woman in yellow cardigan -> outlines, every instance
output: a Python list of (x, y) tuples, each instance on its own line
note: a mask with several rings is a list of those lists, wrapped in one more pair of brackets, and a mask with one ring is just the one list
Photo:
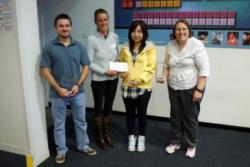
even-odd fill
[[(136, 150), (139, 152), (143, 152), (145, 149), (146, 118), (147, 107), (151, 95), (152, 87), (152, 81), (153, 77), (156, 67), (156, 50), (155, 45), (151, 42), (146, 41), (148, 36), (147, 26), (144, 21), (136, 20), (130, 25), (128, 36), (129, 42), (126, 46), (122, 47), (120, 54), (120, 61), (128, 63), (128, 72), (121, 74), (122, 79), (122, 95), (126, 110), (126, 114), (128, 134), (128, 140), (129, 138), (128, 147), (128, 151), (132, 152)], [(136, 114), (138, 117), (139, 131), (136, 135), (135, 128)]]

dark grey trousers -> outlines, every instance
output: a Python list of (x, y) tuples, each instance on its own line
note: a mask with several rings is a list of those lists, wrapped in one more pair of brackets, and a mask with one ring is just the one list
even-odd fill
[(191, 89), (185, 90), (173, 90), (172, 88), (168, 87), (169, 92), (169, 96), (171, 108), (170, 114), (171, 120), (171, 134), (170, 143), (173, 144), (181, 144), (182, 140), (184, 140), (185, 144), (189, 147), (196, 147), (196, 146), (198, 142), (198, 129), (199, 123), (198, 118), (200, 110), (200, 102), (194, 102), (192, 101), (194, 90), (195, 92), (195, 87)]

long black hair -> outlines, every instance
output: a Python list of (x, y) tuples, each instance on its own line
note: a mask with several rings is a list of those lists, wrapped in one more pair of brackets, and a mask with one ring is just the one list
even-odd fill
[(148, 38), (148, 30), (147, 25), (144, 21), (140, 20), (136, 20), (132, 22), (130, 26), (128, 34), (129, 44), (129, 48), (131, 53), (133, 53), (134, 46), (134, 42), (131, 36), (132, 32), (138, 27), (136, 26), (140, 26), (142, 31), (143, 37), (141, 43), (141, 45), (139, 49), (139, 53), (141, 52), (146, 45), (146, 41)]

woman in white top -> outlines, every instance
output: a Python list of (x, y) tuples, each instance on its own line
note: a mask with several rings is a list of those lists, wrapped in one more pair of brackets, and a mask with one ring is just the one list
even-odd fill
[(187, 146), (186, 156), (190, 158), (194, 158), (196, 154), (196, 148), (198, 141), (198, 118), (200, 110), (200, 103), (204, 94), (205, 87), (207, 78), (209, 75), (209, 62), (207, 53), (205, 48), (202, 42), (192, 37), (192, 33), (189, 25), (187, 21), (182, 19), (177, 21), (173, 28), (173, 34), (174, 40), (170, 41), (166, 47), (166, 55), (165, 59), (164, 76), (157, 82), (162, 82), (167, 81), (168, 85), (169, 96), (171, 108), (170, 114), (171, 118), (171, 131), (170, 144), (166, 147), (166, 151), (170, 154), (174, 152), (181, 147), (181, 141), (184, 141)]
[(89, 36), (87, 43), (87, 50), (89, 57), (91, 61), (90, 67), (92, 80), (91, 85), (94, 99), (95, 117), (96, 134), (97, 138), (97, 144), (103, 149), (107, 149), (108, 146), (113, 146), (113, 142), (110, 136), (110, 128), (112, 120), (111, 114), (112, 110), (113, 103), (115, 96), (117, 88), (118, 78), (118, 73), (115, 71), (109, 70), (109, 62), (118, 60), (118, 36), (114, 33), (109, 31), (109, 17), (107, 11), (103, 9), (97, 9), (95, 12), (95, 23), (97, 27), (97, 32), (93, 35)]

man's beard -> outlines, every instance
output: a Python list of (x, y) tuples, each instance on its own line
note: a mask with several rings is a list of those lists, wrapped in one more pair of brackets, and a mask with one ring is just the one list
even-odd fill
[(59, 34), (59, 37), (65, 39), (69, 38), (71, 35), (69, 32), (68, 35)]

